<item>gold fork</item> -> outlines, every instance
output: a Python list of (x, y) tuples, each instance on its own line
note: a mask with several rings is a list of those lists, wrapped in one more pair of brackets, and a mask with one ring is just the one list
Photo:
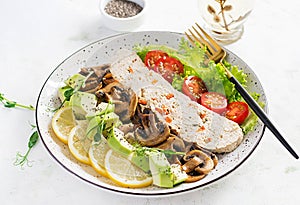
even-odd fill
[(211, 37), (196, 23), (196, 27), (192, 25), (192, 30), (188, 29), (189, 35), (186, 31), (185, 33), (190, 42), (195, 45), (195, 42), (198, 42), (201, 47), (207, 50), (206, 55), (207, 53), (208, 60), (212, 60), (216, 62), (221, 64), (224, 68), (226, 72), (228, 78), (235, 86), (235, 87), (250, 107), (264, 124), (275, 136), (290, 153), (297, 159), (299, 159), (299, 157), (296, 153), (287, 142), (262, 109), (257, 103), (249, 94), (239, 82), (223, 64), (222, 62), (226, 56), (226, 51)]

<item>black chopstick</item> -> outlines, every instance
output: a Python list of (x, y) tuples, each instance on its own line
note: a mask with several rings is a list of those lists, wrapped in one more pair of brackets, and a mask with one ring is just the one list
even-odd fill
[(238, 91), (247, 103), (249, 106), (259, 118), (265, 125), (275, 136), (288, 151), (297, 159), (299, 159), (299, 157), (297, 154), (287, 142), (282, 135), (274, 125), (269, 118), (258, 104), (248, 93), (244, 88), (238, 81), (234, 76), (230, 76), (229, 79), (235, 86)]

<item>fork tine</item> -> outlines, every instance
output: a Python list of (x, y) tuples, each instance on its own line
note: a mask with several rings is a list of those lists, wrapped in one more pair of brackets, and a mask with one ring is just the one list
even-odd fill
[(194, 46), (195, 44), (195, 40), (190, 37), (191, 34), (188, 34), (186, 31), (185, 34), (189, 40)]
[(214, 50), (211, 46), (209, 42), (206, 41), (197, 29), (193, 26), (192, 27), (193, 29), (199, 37), (200, 37), (201, 41), (200, 43), (207, 46), (208, 50), (210, 53), (211, 54), (213, 55), (214, 54)]
[(201, 31), (209, 41), (211, 45), (212, 44), (215, 48), (215, 50), (220, 51), (218, 50), (222, 49), (214, 39), (207, 34), (204, 30), (205, 29), (202, 29), (198, 23), (195, 23), (196, 25)]
[(195, 26), (192, 26), (192, 30), (190, 29), (188, 29), (189, 35), (186, 31), (185, 33), (190, 42), (191, 42), (194, 46), (197, 41), (202, 49), (206, 48), (207, 50), (206, 54), (208, 59), (206, 60), (214, 60), (215, 62), (219, 62), (223, 60), (223, 59), (226, 55), (226, 52), (222, 49), (224, 48), (220, 47), (218, 43), (204, 31), (198, 23), (194, 23), (196, 24), (196, 28)]
[[(196, 42), (200, 43), (198, 45), (203, 49), (207, 48), (206, 47), (205, 41), (204, 43), (203, 41), (204, 39), (203, 38), (200, 34), (200, 37), (203, 39), (198, 38), (189, 28), (188, 30), (190, 34), (189, 34), (185, 32), (186, 35), (190, 42), (194, 45), (195, 45), (195, 41)], [(210, 58), (212, 57), (212, 53), (208, 50), (208, 52), (206, 52), (207, 57)]]
[(200, 43), (200, 47), (203, 49), (205, 45), (205, 44), (202, 43), (201, 39), (199, 39), (189, 28), (188, 30), (190, 34), (189, 36), (187, 33), (185, 33), (189, 40), (195, 45), (195, 41), (199, 42)]
[[(189, 31), (191, 34), (195, 39), (197, 41), (205, 47), (205, 46), (209, 47), (210, 46), (215, 48), (211, 50), (208, 49), (206, 53), (209, 57), (210, 58), (206, 60), (211, 60), (218, 61), (220, 64), (224, 69), (226, 73), (228, 80), (234, 84), (237, 90), (257, 116), (263, 122), (265, 126), (269, 128), (270, 130), (287, 150), (297, 159), (299, 159), (299, 156), (297, 154), (287, 142), (281, 134), (273, 124), (265, 113), (262, 109), (246, 90), (232, 74), (226, 67), (222, 62), (222, 61), (226, 56), (226, 50), (219, 46), (217, 42), (213, 39), (196, 23), (197, 26), (204, 35), (205, 37), (209, 42), (207, 42), (193, 26), (193, 29), (197, 34), (200, 38), (200, 40), (189, 28)], [(194, 40), (188, 35), (187, 34), (188, 39), (194, 44), (195, 44)]]
[(216, 62), (216, 63), (222, 61), (224, 57), (224, 51), (223, 50), (219, 50), (219, 51), (214, 53), (209, 59), (210, 60), (212, 60)]

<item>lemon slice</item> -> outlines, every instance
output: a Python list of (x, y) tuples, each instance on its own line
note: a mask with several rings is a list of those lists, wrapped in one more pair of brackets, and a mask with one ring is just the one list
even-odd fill
[(136, 166), (132, 164), (129, 160), (123, 157), (119, 154), (113, 151), (114, 150), (109, 150), (106, 155), (105, 158), (105, 168), (109, 178), (115, 182), (117, 184), (124, 187), (135, 188), (145, 187), (151, 185), (152, 183), (152, 177), (148, 176), (145, 172)]
[(71, 153), (77, 160), (81, 162), (86, 164), (90, 164), (90, 161), (88, 153), (92, 142), (89, 138), (86, 137), (86, 131), (81, 126), (77, 125), (71, 131), (68, 140), (68, 146)]
[(94, 142), (91, 146), (89, 150), (89, 158), (92, 166), (97, 172), (103, 176), (107, 177), (107, 173), (105, 169), (105, 156), (109, 149), (110, 149), (105, 138), (102, 137), (100, 141), (96, 143)]
[(74, 126), (75, 128), (75, 121), (71, 107), (64, 107), (60, 109), (53, 115), (52, 122), (51, 121), (52, 128), (55, 134), (58, 138), (60, 140), (64, 143), (67, 144), (68, 142), (68, 138), (69, 134)]

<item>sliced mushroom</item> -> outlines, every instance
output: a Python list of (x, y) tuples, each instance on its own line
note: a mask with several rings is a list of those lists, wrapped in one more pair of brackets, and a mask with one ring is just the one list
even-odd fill
[(196, 143), (192, 143), (192, 145), (188, 148), (191, 150), (197, 149), (202, 151), (209, 156), (211, 156), (209, 157), (213, 160), (214, 166), (215, 167), (216, 167), (218, 163), (218, 159), (216, 155), (217, 154), (215, 154), (208, 150), (204, 148), (203, 148)]
[(161, 144), (158, 147), (158, 148), (166, 150), (172, 150), (178, 152), (184, 152), (185, 148), (185, 145), (182, 139), (175, 135), (173, 135), (171, 134), (169, 138)]
[(137, 96), (133, 91), (132, 89), (128, 89), (116, 86), (113, 86), (111, 90), (111, 95), (112, 101), (115, 105), (115, 113), (119, 115), (122, 122), (129, 122), (135, 113), (136, 108), (137, 104)]
[(188, 159), (186, 163), (182, 166), (182, 170), (186, 172), (187, 173), (189, 173), (195, 170), (195, 168), (199, 166), (202, 162), (203, 164), (203, 160), (196, 156), (191, 157), (193, 158)]
[(193, 151), (198, 153), (197, 157), (199, 157), (202, 161), (203, 159), (203, 163), (199, 166), (195, 168), (195, 171), (201, 174), (207, 174), (215, 167), (214, 164), (213, 160), (211, 159), (209, 155), (205, 154), (203, 151), (197, 150), (195, 150)]
[(201, 179), (211, 171), (214, 167), (214, 162), (210, 157), (210, 156), (206, 154), (202, 151), (196, 149), (190, 151), (186, 153), (182, 160), (183, 161), (182, 170), (183, 170), (190, 176), (192, 176), (187, 179), (188, 181), (186, 182), (191, 182), (196, 180), (196, 181)]
[(112, 75), (113, 74), (109, 72), (105, 74), (102, 79), (103, 83), (106, 85), (110, 84), (116, 81), (113, 77)]
[(101, 96), (102, 92), (104, 94), (108, 94), (110, 93), (112, 88), (116, 86), (121, 86), (121, 84), (119, 82), (115, 81), (114, 82), (107, 85), (96, 92), (96, 96), (98, 97), (99, 93)]
[(105, 64), (98, 66), (89, 68), (94, 71), (94, 72), (98, 78), (98, 79), (102, 79), (104, 75), (108, 73), (110, 68), (110, 64)]
[(136, 126), (135, 125), (131, 123), (126, 123), (128, 124), (123, 124), (118, 127), (118, 129), (122, 131), (124, 134), (124, 138), (131, 144), (137, 143), (137, 140), (135, 138), (134, 131)]
[(109, 64), (104, 64), (104, 65), (93, 67), (86, 68), (82, 68), (80, 72), (79, 73), (84, 76), (89, 76), (87, 80), (86, 78), (85, 84), (84, 86), (80, 88), (80, 91), (92, 93), (94, 93), (102, 87), (102, 79), (106, 74), (110, 72), (109, 70), (110, 66)]
[(135, 131), (135, 134), (136, 138), (141, 145), (146, 146), (152, 147), (162, 143), (163, 142), (168, 139), (169, 135), (170, 135), (170, 131), (168, 126), (162, 122), (158, 121), (155, 114), (151, 110), (147, 109), (146, 108), (144, 113), (140, 113), (138, 114), (140, 118), (141, 124)]
[(99, 83), (98, 83), (97, 79), (94, 79), (85, 83), (84, 87), (81, 87), (80, 90), (81, 91), (85, 92), (94, 93), (98, 90)]
[(208, 157), (209, 155), (213, 162), (213, 168), (215, 168), (216, 167), (218, 163), (218, 159), (216, 155), (213, 153), (207, 150), (203, 149), (202, 151), (208, 155)]
[(206, 174), (206, 175), (214, 168), (214, 164), (213, 160), (209, 157), (207, 157), (204, 162), (204, 166), (199, 166), (195, 168), (195, 171), (201, 174)]
[(202, 179), (207, 175), (204, 174), (200, 174), (202, 175), (188, 175), (188, 178), (184, 181), (188, 183), (189, 183), (198, 181)]
[[(170, 134), (170, 135), (166, 141), (165, 141), (161, 144), (157, 146), (157, 148), (165, 150), (171, 150), (177, 152), (185, 152), (185, 145), (183, 141), (180, 137), (176, 136), (177, 135)], [(167, 156), (167, 158), (171, 165), (172, 164), (177, 164), (181, 165), (180, 159), (183, 157), (180, 155), (170, 155), (172, 156)]]
[(127, 141), (131, 144), (133, 144), (137, 143), (137, 141), (135, 137), (134, 132), (128, 132), (128, 133), (124, 135), (124, 137), (126, 140)]
[(90, 71), (89, 72), (89, 68), (81, 68), (80, 72), (78, 73), (84, 76), (87, 76), (88, 75)]
[(123, 123), (127, 123), (131, 121), (129, 120), (134, 116), (137, 104), (137, 96), (133, 91), (132, 89), (123, 87), (121, 84), (116, 81), (114, 81), (96, 92), (96, 95), (100, 101), (104, 101), (106, 102), (111, 101), (115, 106), (115, 112), (118, 116), (119, 114), (120, 119)]
[(134, 130), (135, 125), (131, 123), (126, 123), (128, 124), (123, 124), (118, 127), (119, 131), (120, 130), (125, 134), (130, 133), (128, 132), (133, 132)]
[(85, 76), (89, 75), (92, 71), (98, 79), (102, 79), (104, 75), (108, 72), (109, 72), (110, 66), (110, 64), (104, 64), (102, 65), (93, 67), (89, 67), (81, 68), (80, 74)]

